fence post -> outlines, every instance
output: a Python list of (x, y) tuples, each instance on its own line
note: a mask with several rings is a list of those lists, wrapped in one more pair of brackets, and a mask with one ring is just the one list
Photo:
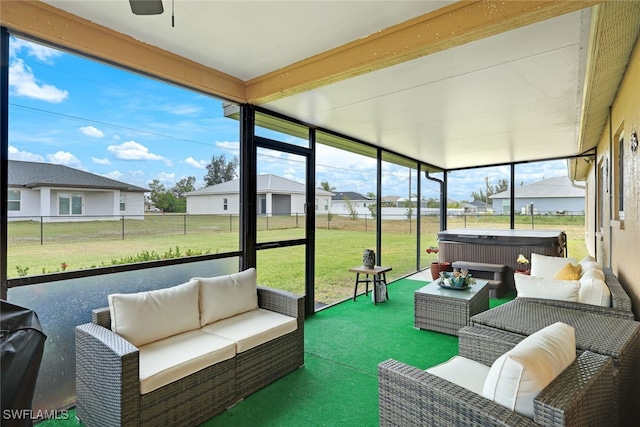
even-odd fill
[(121, 217), (121, 224), (122, 240), (126, 239), (125, 238), (125, 217), (123, 214)]
[(43, 216), (41, 216), (40, 219), (40, 235), (41, 245), (43, 245)]
[(232, 214), (229, 214), (229, 222), (230, 228), (229, 226), (229, 231), (232, 232), (232, 218), (233, 218)]
[(299, 220), (298, 214), (300, 213), (296, 212), (296, 219), (295, 224), (296, 222), (296, 228), (300, 228), (299, 227), (298, 218)]
[(187, 216), (186, 212), (183, 216), (183, 235), (186, 235), (187, 233)]

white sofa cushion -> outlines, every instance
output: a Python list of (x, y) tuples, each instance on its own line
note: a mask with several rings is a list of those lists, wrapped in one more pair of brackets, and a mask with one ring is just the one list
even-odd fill
[(586, 279), (591, 278), (598, 279), (604, 281), (606, 277), (603, 271), (595, 268), (591, 268), (581, 272), (580, 279), (584, 278)]
[(147, 344), (139, 348), (139, 359), (140, 393), (145, 394), (192, 374), (207, 367), (225, 360), (235, 357), (235, 342), (218, 336), (205, 333), (198, 329)]
[(184, 332), (200, 328), (200, 321), (198, 301), (198, 283), (192, 280), (183, 284), (163, 289), (127, 294), (112, 294), (108, 296), (111, 320), (111, 329), (136, 347)]
[(258, 308), (256, 281), (256, 271), (254, 267), (241, 272), (229, 275), (207, 278), (192, 278), (200, 283), (200, 326), (204, 326), (222, 319), (228, 318)]
[(577, 280), (560, 280), (519, 274), (515, 274), (514, 277), (517, 297), (549, 299), (578, 302), (579, 296), (580, 282)]
[(603, 269), (601, 265), (594, 261), (588, 261), (586, 262), (582, 262), (580, 265), (582, 266), (582, 270), (583, 272), (593, 270), (593, 269), (597, 270), (602, 271)]
[(533, 418), (533, 401), (536, 396), (576, 359), (575, 333), (574, 328), (559, 321), (527, 337), (512, 349), (497, 359), (491, 367), (484, 385), (482, 395), (525, 416)]
[(588, 277), (583, 277), (580, 279), (579, 302), (582, 303), (607, 307), (611, 307), (611, 293), (608, 286), (606, 285), (605, 281), (598, 278)]
[(428, 369), (425, 371), (465, 388), (479, 395), (482, 395), (484, 384), (491, 368), (473, 360), (458, 356), (454, 356), (445, 362)]
[(202, 328), (204, 332), (217, 335), (236, 342), (236, 352), (240, 353), (255, 347), (291, 332), (297, 330), (297, 319), (274, 312), (258, 308), (229, 318), (220, 320), (214, 323), (207, 325)]
[(568, 263), (577, 264), (576, 258), (554, 257), (535, 253), (531, 253), (531, 265), (530, 274), (533, 276), (548, 278), (553, 278), (556, 273), (560, 270)]

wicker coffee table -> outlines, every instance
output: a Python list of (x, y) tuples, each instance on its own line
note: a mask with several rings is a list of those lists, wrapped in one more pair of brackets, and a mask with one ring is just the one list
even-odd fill
[(488, 281), (477, 279), (475, 284), (463, 290), (446, 289), (438, 286), (439, 279), (415, 291), (414, 296), (415, 317), (414, 324), (416, 328), (435, 331), (457, 336), (459, 328), (469, 325), (469, 317), (489, 309), (489, 290)]

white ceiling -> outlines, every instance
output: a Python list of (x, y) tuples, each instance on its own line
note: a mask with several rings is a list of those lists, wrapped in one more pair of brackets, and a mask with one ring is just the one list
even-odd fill
[[(532, 160), (578, 154), (585, 69), (590, 23), (590, 9), (584, 9), (333, 83), (266, 103), (263, 107), (446, 169)], [(175, 0), (175, 28), (171, 27), (171, 1), (164, 0), (164, 15), (140, 16), (132, 14), (127, 0), (91, 1), (46, 0), (48, 4), (243, 80), (247, 81), (454, 3), (450, 1), (300, 1), (217, 1)]]

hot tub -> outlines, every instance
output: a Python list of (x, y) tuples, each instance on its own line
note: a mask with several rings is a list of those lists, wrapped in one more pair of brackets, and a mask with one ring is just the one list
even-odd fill
[(513, 274), (517, 266), (516, 260), (519, 254), (523, 254), (529, 260), (531, 253), (537, 253), (545, 255), (562, 257), (566, 256), (566, 235), (563, 231), (547, 230), (456, 229), (443, 231), (438, 233), (439, 260), (448, 262), (461, 261), (470, 261), (506, 265), (508, 269), (506, 276), (507, 290), (514, 291)]

